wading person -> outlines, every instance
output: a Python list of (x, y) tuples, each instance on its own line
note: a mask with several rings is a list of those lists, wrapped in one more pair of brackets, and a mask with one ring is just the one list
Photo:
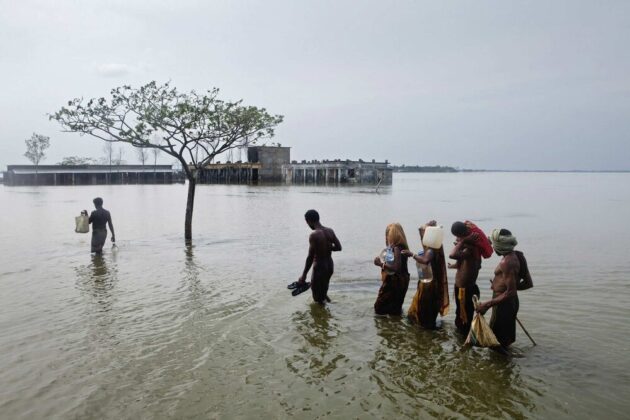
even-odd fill
[(449, 258), (456, 260), (456, 264), (448, 266), (457, 269), (455, 278), (454, 297), (456, 301), (456, 311), (455, 324), (460, 333), (467, 335), (470, 329), (471, 324), (474, 312), (474, 307), (472, 299), (473, 294), (479, 296), (480, 292), (476, 283), (481, 265), (481, 255), (479, 247), (476, 245), (479, 238), (477, 233), (472, 233), (466, 224), (462, 222), (454, 222), (451, 228), (451, 232), (456, 238), (455, 248), (450, 253)]
[(492, 316), (489, 324), (501, 346), (505, 349), (515, 341), (516, 319), (519, 308), (519, 302), (517, 290), (525, 290), (531, 288), (533, 284), (524, 255), (519, 251), (514, 251), (517, 241), (508, 229), (494, 229), (490, 238), (496, 254), (502, 257), (494, 272), (494, 277), (492, 284), (493, 298), (479, 305), (477, 311), (483, 313), (492, 307)]
[[(408, 250), (403, 250), (402, 254), (411, 258), (423, 266), (422, 273), (419, 272), (419, 279), (416, 291), (411, 304), (408, 310), (408, 317), (413, 321), (417, 323), (424, 328), (431, 329), (435, 329), (437, 316), (439, 314), (443, 316), (447, 315), (449, 307), (449, 296), (445, 258), (442, 245), (439, 249), (432, 249), (422, 244), (424, 253), (421, 255), (416, 255)], [(436, 221), (431, 221), (419, 228), (421, 243), (427, 226), (436, 226)]]
[(374, 307), (375, 313), (381, 315), (389, 314), (392, 315), (400, 315), (402, 311), (402, 306), (408, 288), (409, 280), (409, 274), (407, 266), (407, 258), (402, 252), (409, 249), (406, 237), (402, 227), (399, 223), (393, 223), (387, 226), (385, 235), (386, 237), (387, 252), (385, 258), (377, 257), (374, 260), (374, 264), (381, 268), (381, 281), (382, 281)]
[(92, 226), (91, 253), (101, 254), (107, 237), (107, 230), (106, 225), (108, 225), (111, 232), (111, 241), (115, 243), (115, 235), (110, 213), (109, 211), (103, 208), (103, 199), (97, 196), (93, 201), (96, 210), (92, 211), (89, 217), (89, 222)]
[(331, 228), (325, 227), (320, 223), (318, 211), (314, 210), (308, 210), (305, 214), (305, 220), (308, 225), (313, 231), (309, 237), (309, 249), (303, 273), (297, 281), (298, 288), (305, 284), (305, 280), (309, 270), (313, 267), (311, 278), (311, 290), (314, 301), (322, 304), (326, 301), (331, 302), (327, 294), (330, 279), (334, 271), (334, 265), (331, 253), (335, 251), (341, 251), (342, 249), (340, 242)]

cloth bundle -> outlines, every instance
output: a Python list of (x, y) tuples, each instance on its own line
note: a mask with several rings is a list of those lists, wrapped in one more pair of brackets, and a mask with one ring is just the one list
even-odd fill
[[(494, 333), (481, 313), (476, 312), (473, 318), (468, 336), (465, 342), (466, 345), (478, 346), (479, 347), (495, 347), (500, 345)], [(475, 294), (473, 297), (473, 303), (476, 309), (478, 305), (478, 298)]]
[[(518, 242), (515, 236), (514, 237), (511, 233), (507, 234), (505, 233), (506, 231), (502, 229), (494, 229), (490, 237), (489, 238), (492, 242), (492, 246), (498, 253), (505, 254), (513, 251)], [(502, 235), (502, 231), (504, 232)]]

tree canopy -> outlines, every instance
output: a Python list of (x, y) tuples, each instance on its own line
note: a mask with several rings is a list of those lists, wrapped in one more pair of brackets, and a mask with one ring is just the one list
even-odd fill
[(160, 85), (153, 81), (137, 89), (127, 85), (111, 89), (109, 100), (103, 97), (86, 100), (79, 98), (71, 99), (67, 105), (48, 117), (60, 123), (65, 131), (76, 132), (94, 137), (110, 143), (118, 142), (130, 144), (135, 147), (157, 149), (176, 158), (180, 162), (188, 180), (188, 197), (186, 215), (185, 237), (187, 241), (191, 239), (191, 222), (197, 173), (217, 156), (231, 149), (243, 147), (256, 143), (259, 139), (273, 137), (275, 127), (283, 121), (282, 115), (271, 115), (263, 108), (243, 105), (242, 101), (225, 101), (218, 98), (219, 90), (214, 88), (202, 94), (192, 91), (182, 94), (168, 83)]
[(45, 158), (45, 153), (46, 149), (50, 146), (50, 138), (41, 134), (33, 133), (32, 137), (25, 140), (27, 150), (24, 154), (35, 166), (35, 182), (37, 185), (38, 175), (38, 168), (40, 161)]
[(30, 138), (25, 140), (27, 150), (24, 154), (34, 165), (38, 166), (41, 160), (45, 159), (45, 153), (46, 149), (50, 147), (50, 137), (35, 133)]
[(89, 157), (71, 156), (65, 156), (67, 157), (63, 157), (62, 161), (57, 164), (65, 166), (70, 165), (85, 165), (94, 164), (96, 163), (95, 159)]
[(159, 85), (154, 81), (137, 89), (127, 85), (111, 89), (111, 99), (102, 98), (86, 100), (82, 98), (71, 99), (67, 105), (51, 115), (50, 119), (56, 120), (68, 131), (87, 134), (108, 142), (121, 142), (144, 148), (155, 148), (178, 159), (189, 177), (193, 175), (193, 171), (206, 165), (217, 155), (234, 148), (247, 146), (264, 137), (272, 137), (276, 126), (282, 122), (283, 116), (270, 114), (263, 108), (242, 105), (242, 101), (229, 102), (218, 99), (219, 90), (214, 88), (202, 94), (196, 92), (180, 93), (168, 83)]

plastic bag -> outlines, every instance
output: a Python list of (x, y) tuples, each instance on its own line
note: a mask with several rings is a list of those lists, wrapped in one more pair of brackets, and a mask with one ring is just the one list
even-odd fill
[[(484, 347), (495, 347), (500, 345), (495, 335), (490, 327), (481, 313), (475, 312), (471, 325), (471, 329), (465, 342), (466, 346), (469, 344), (473, 346)], [(478, 298), (475, 294), (473, 297), (473, 301), (475, 308), (478, 306)]]
[[(395, 257), (393, 248), (388, 246), (382, 250), (379, 256), (380, 257), (381, 263), (386, 263), (390, 265), (394, 263), (394, 261)], [(386, 269), (384, 270), (386, 274), (394, 274), (394, 270)]]
[(86, 215), (81, 214), (83, 215), (77, 216), (75, 218), (75, 232), (78, 233), (89, 233), (89, 217)]

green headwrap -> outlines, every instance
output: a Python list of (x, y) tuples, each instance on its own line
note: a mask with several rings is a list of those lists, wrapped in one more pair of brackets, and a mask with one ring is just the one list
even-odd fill
[(505, 234), (501, 235), (501, 229), (494, 229), (489, 239), (491, 240), (493, 247), (498, 254), (506, 254), (513, 251), (515, 247), (518, 243), (516, 237), (510, 234), (508, 235)]

